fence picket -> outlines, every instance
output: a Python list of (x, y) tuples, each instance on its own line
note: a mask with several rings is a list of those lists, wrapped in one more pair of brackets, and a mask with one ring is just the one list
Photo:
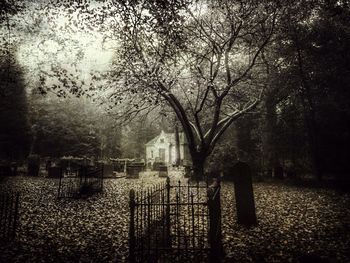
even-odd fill
[(14, 239), (16, 236), (18, 218), (19, 198), (19, 193), (13, 193), (9, 192), (11, 193), (4, 193), (0, 194), (0, 240), (7, 242)]

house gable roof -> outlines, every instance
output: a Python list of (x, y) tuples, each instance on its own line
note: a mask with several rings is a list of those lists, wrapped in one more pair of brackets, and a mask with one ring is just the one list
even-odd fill
[[(158, 140), (160, 137), (164, 137), (168, 143), (172, 144), (170, 145), (175, 145), (175, 133), (166, 133), (162, 130), (160, 134), (145, 144), (146, 146), (150, 146), (155, 145), (155, 144)], [(185, 136), (183, 132), (179, 132), (179, 138), (180, 144), (186, 144), (186, 141)]]
[(159, 134), (157, 137), (156, 135), (156, 137), (152, 139), (144, 145), (149, 146), (150, 146), (155, 144), (160, 136)]

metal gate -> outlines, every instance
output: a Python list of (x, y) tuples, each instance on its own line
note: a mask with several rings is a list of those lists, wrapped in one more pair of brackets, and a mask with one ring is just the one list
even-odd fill
[(210, 187), (205, 183), (198, 183), (194, 184), (179, 181), (172, 185), (168, 177), (166, 182), (139, 192), (130, 191), (130, 221), (129, 238), (130, 262), (219, 262), (222, 249), (221, 240), (220, 188), (220, 182), (214, 182)]

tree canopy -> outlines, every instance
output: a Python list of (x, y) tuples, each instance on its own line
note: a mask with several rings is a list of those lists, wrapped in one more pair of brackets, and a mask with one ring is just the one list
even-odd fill
[[(0, 11), (2, 50), (15, 60), (22, 74), (28, 97), (34, 94), (33, 90), (49, 97), (54, 94), (60, 97), (83, 97), (91, 100), (123, 126), (139, 127), (131, 122), (142, 116), (155, 117), (158, 113), (172, 121), (176, 118), (186, 136), (196, 176), (200, 177), (208, 157), (219, 147), (214, 156), (224, 154), (225, 141), (230, 142), (229, 149), (242, 150), (252, 157), (256, 169), (273, 171), (274, 167), (288, 163), (305, 171), (311, 171), (320, 178), (325, 171), (343, 173), (348, 169), (346, 151), (350, 144), (346, 124), (349, 117), (349, 64), (349, 25), (348, 21), (349, 7), (347, 1), (319, 1), (311, 0), (288, 3), (280, 1), (231, 1), (227, 0), (179, 1), (92, 1), (64, 2), (60, 1), (24, 2), (7, 0)], [(142, 137), (143, 131), (134, 131), (136, 136)], [(150, 129), (147, 138), (157, 131)], [(122, 142), (124, 150), (130, 142)]]

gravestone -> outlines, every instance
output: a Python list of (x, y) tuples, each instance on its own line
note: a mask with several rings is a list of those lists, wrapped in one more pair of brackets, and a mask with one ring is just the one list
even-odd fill
[(0, 176), (10, 176), (12, 174), (11, 170), (11, 166), (8, 164), (2, 163), (4, 164), (0, 164)]
[(124, 168), (125, 162), (121, 163), (123, 162), (114, 161), (112, 165), (113, 165), (113, 171), (119, 173), (120, 173), (124, 172)]
[(159, 173), (159, 177), (167, 177), (168, 175), (168, 167), (165, 165), (159, 165), (158, 167)]
[(155, 171), (160, 171), (160, 168), (158, 167), (163, 166), (166, 164), (163, 162), (154, 162), (153, 165), (152, 170)]
[(11, 175), (13, 176), (17, 176), (18, 164), (15, 162), (11, 162)]
[(280, 165), (276, 165), (274, 168), (274, 174), (275, 178), (280, 179), (284, 179), (284, 170), (282, 166)]
[(234, 183), (234, 187), (236, 203), (237, 217), (237, 222), (242, 225), (249, 226), (256, 225), (257, 221), (255, 210), (254, 194), (253, 191), (251, 170), (248, 164), (239, 160), (233, 167)]
[(17, 171), (18, 165), (16, 162), (2, 161), (0, 161), (0, 177), (3, 176), (15, 176), (17, 175)]
[(126, 171), (126, 178), (134, 179), (138, 179), (139, 177), (139, 173), (142, 171), (143, 167), (143, 166), (135, 164), (129, 164), (128, 166), (127, 164)]
[(61, 176), (62, 171), (61, 167), (55, 166), (51, 166), (53, 167), (49, 167), (48, 170), (48, 177), (51, 178), (60, 178)]
[(234, 165), (235, 164), (230, 161), (225, 161), (221, 166), (221, 168), (223, 176), (223, 181), (233, 182), (234, 180), (234, 174), (232, 173)]
[(107, 178), (108, 177), (113, 177), (113, 169), (114, 171), (113, 167), (114, 168), (112, 164), (103, 164), (103, 177)]
[(28, 156), (28, 168), (27, 172), (28, 176), (37, 176), (39, 175), (40, 165), (40, 156), (35, 154)]
[(49, 169), (52, 165), (52, 160), (50, 159), (49, 158), (46, 162), (45, 168), (47, 172), (48, 170), (49, 172)]
[(191, 170), (192, 172), (191, 166), (184, 166), (184, 178), (191, 178)]

